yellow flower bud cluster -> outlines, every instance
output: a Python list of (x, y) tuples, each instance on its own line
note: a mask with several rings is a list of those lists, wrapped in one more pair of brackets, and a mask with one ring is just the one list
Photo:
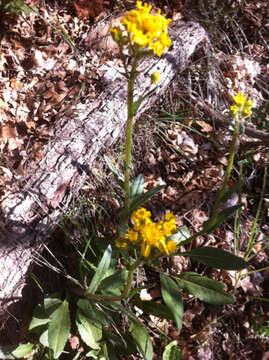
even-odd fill
[(134, 246), (134, 245), (138, 244), (141, 248), (141, 253), (143, 257), (148, 258), (150, 255), (152, 248), (157, 250), (161, 253), (169, 255), (176, 251), (176, 244), (173, 240), (169, 240), (169, 237), (177, 231), (175, 223), (175, 216), (171, 213), (166, 213), (164, 221), (154, 222), (150, 219), (151, 213), (144, 208), (140, 208), (132, 214), (131, 218), (134, 224), (133, 228), (128, 230), (124, 237), (116, 239), (116, 246), (120, 248), (125, 248), (130, 245)]
[(242, 116), (243, 117), (247, 117), (251, 115), (251, 109), (253, 105), (253, 101), (251, 99), (246, 101), (247, 97), (246, 95), (238, 93), (234, 97), (233, 95), (234, 102), (234, 106), (233, 104), (230, 108), (231, 113), (235, 116), (237, 114)]
[(122, 30), (118, 27), (110, 28), (110, 31), (114, 40), (120, 44), (125, 43), (122, 41), (128, 39), (131, 45), (136, 45), (137, 47), (142, 49), (147, 47), (160, 57), (164, 53), (166, 52), (171, 45), (171, 40), (169, 36), (167, 27), (171, 20), (170, 19), (166, 19), (164, 15), (161, 16), (160, 9), (156, 15), (150, 14), (151, 9), (151, 5), (145, 4), (143, 6), (141, 1), (137, 1), (137, 10), (132, 10), (125, 15), (121, 20), (121, 22), (128, 34), (128, 37), (124, 37)]

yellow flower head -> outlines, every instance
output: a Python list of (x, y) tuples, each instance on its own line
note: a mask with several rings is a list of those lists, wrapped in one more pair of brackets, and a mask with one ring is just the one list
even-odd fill
[(247, 97), (246, 95), (238, 93), (234, 96), (233, 97), (234, 101), (234, 105), (231, 106), (230, 109), (231, 112), (233, 116), (240, 115), (242, 118), (250, 116), (252, 112), (251, 111), (252, 105), (253, 107), (253, 102), (251, 99), (246, 101)]
[(130, 229), (127, 233), (124, 238), (129, 240), (130, 242), (135, 243), (139, 241), (138, 236), (139, 235), (138, 232), (134, 231), (135, 230)]
[(135, 225), (138, 226), (149, 223), (151, 222), (150, 218), (151, 214), (149, 210), (148, 212), (145, 208), (140, 208), (132, 214), (132, 217), (131, 217)]
[(150, 219), (151, 213), (144, 208), (140, 208), (133, 213), (131, 218), (134, 224), (133, 228), (128, 230), (124, 238), (118, 238), (116, 241), (116, 246), (122, 248), (127, 247), (127, 244), (134, 246), (135, 244), (139, 244), (141, 247), (141, 252), (142, 256), (146, 258), (150, 256), (152, 248), (162, 253), (166, 253), (168, 255), (176, 251), (176, 243), (168, 238), (176, 232), (175, 217), (172, 213), (166, 213), (164, 221), (154, 222)]
[(240, 106), (240, 107), (244, 105), (246, 100), (246, 95), (238, 93), (239, 94), (237, 94), (234, 96), (233, 97), (235, 105)]
[[(132, 10), (125, 15), (121, 20), (121, 22), (128, 34), (128, 37), (131, 45), (135, 45), (139, 48), (145, 48), (147, 47), (151, 50), (157, 55), (160, 56), (168, 50), (172, 43), (170, 38), (168, 35), (168, 31), (167, 27), (171, 20), (165, 18), (165, 15), (161, 15), (160, 9), (156, 15), (150, 14), (151, 9), (151, 5), (145, 4), (143, 5), (141, 1), (137, 1), (137, 10)], [(119, 32), (118, 28), (111, 28), (110, 30), (114, 40), (118, 42), (121, 35)]]
[(124, 238), (120, 237), (118, 237), (115, 241), (115, 243), (116, 247), (121, 248), (126, 248), (128, 244), (126, 240)]

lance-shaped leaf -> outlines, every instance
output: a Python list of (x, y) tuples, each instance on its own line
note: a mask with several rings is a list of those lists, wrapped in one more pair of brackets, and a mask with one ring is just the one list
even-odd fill
[(165, 346), (165, 349), (163, 355), (163, 360), (184, 360), (184, 358), (182, 354), (177, 345), (177, 341), (176, 340), (172, 341), (172, 342)]
[(68, 303), (66, 299), (51, 315), (51, 320), (49, 324), (48, 331), (48, 338), (49, 346), (53, 351), (55, 360), (59, 357), (63, 351), (70, 332), (70, 318), (69, 314)]
[(174, 234), (170, 236), (167, 240), (172, 240), (178, 244), (179, 244), (185, 241), (189, 238), (191, 237), (191, 235), (188, 228), (185, 226), (181, 226), (180, 228), (179, 226), (177, 233)]
[(180, 255), (184, 256), (188, 256), (197, 261), (205, 265), (220, 269), (231, 270), (240, 270), (247, 267), (248, 263), (242, 258), (230, 253), (217, 248), (209, 247), (203, 247), (199, 248), (191, 250), (193, 251), (180, 253)]
[(99, 324), (95, 323), (90, 319), (84, 315), (80, 309), (78, 309), (76, 319), (76, 323), (78, 330), (79, 333), (83, 341), (94, 350), (98, 350), (100, 347), (100, 343), (99, 343), (102, 337), (102, 326)]
[(122, 304), (115, 303), (113, 305), (114, 308), (119, 310), (127, 315), (129, 319), (131, 324), (130, 329), (130, 333), (140, 352), (143, 357), (144, 360), (151, 360), (153, 356), (153, 351), (151, 339), (145, 327), (141, 323), (135, 314), (124, 306), (120, 305)]
[(28, 343), (30, 344), (11, 345), (5, 346), (1, 346), (0, 349), (0, 359), (19, 359), (23, 358), (31, 353), (35, 345)]
[(131, 205), (134, 200), (136, 200), (142, 193), (143, 195), (144, 185), (144, 178), (140, 173), (135, 180), (132, 186), (131, 185), (130, 193), (130, 197)]
[(164, 274), (160, 274), (161, 290), (162, 296), (165, 303), (173, 315), (175, 321), (178, 329), (179, 330), (181, 329), (183, 321), (183, 304), (181, 296), (180, 291), (176, 283), (168, 276)]
[(147, 201), (153, 196), (163, 189), (166, 186), (160, 185), (162, 186), (158, 186), (137, 197), (132, 203), (130, 207), (130, 217), (132, 213), (139, 208)]
[(38, 304), (35, 309), (34, 312), (32, 319), (29, 326), (29, 330), (31, 330), (35, 328), (46, 324), (50, 322), (50, 316), (52, 313), (62, 302), (57, 296), (50, 295), (50, 296), (45, 298), (43, 304)]
[(225, 292), (224, 290), (225, 286), (223, 283), (204, 277), (192, 272), (186, 272), (176, 277), (177, 281), (180, 287), (185, 291), (208, 303), (217, 305), (232, 304), (234, 301), (234, 296)]
[(214, 223), (211, 224), (210, 220), (206, 222), (204, 222), (203, 227), (204, 232), (208, 233), (207, 234), (211, 233), (220, 225), (231, 215), (236, 211), (242, 207), (242, 205), (237, 205), (225, 209), (223, 210), (218, 214), (216, 219)]
[(132, 114), (134, 117), (137, 112), (140, 106), (145, 99), (151, 95), (156, 91), (157, 87), (155, 87), (143, 96), (140, 97), (137, 101), (133, 103), (132, 110)]
[(170, 320), (174, 320), (174, 317), (172, 313), (169, 309), (165, 304), (160, 304), (153, 301), (142, 301), (138, 295), (135, 295), (132, 299), (132, 303), (134, 304), (146, 313), (153, 315), (159, 318), (164, 318)]
[(124, 182), (122, 176), (121, 176), (116, 168), (111, 161), (107, 156), (104, 156), (105, 161), (107, 165), (112, 173), (116, 181), (121, 188), (124, 189)]
[(111, 259), (112, 251), (111, 245), (109, 245), (104, 253), (102, 258), (94, 275), (90, 284), (88, 288), (87, 293), (88, 294), (92, 293), (93, 294), (95, 293), (98, 287), (103, 279), (106, 272), (109, 267)]
[(135, 321), (131, 321), (130, 328), (130, 333), (134, 340), (144, 360), (152, 360), (153, 356), (153, 349), (151, 339), (148, 333), (146, 328), (139, 321), (133, 322)]

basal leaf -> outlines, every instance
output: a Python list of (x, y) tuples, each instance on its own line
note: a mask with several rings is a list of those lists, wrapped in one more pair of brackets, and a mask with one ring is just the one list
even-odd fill
[(93, 294), (95, 293), (97, 289), (104, 277), (105, 272), (106, 272), (109, 267), (111, 259), (112, 251), (111, 245), (109, 245), (104, 253), (102, 258), (94, 275), (90, 284), (88, 288), (87, 293), (88, 294), (92, 293)]
[(77, 302), (77, 306), (82, 314), (88, 319), (95, 325), (98, 327), (98, 326), (103, 325), (111, 325), (108, 321), (106, 315), (108, 311), (105, 312), (98, 309), (95, 303), (85, 299), (79, 299)]
[(87, 317), (82, 313), (80, 309), (78, 309), (76, 319), (76, 323), (78, 330), (79, 333), (83, 341), (94, 350), (98, 350), (100, 348), (100, 344), (99, 343), (102, 337), (102, 327), (99, 323), (99, 325), (95, 324)]
[(35, 345), (36, 344), (32, 344), (28, 343), (30, 344), (21, 344), (17, 345), (1, 346), (0, 349), (0, 359), (19, 359), (23, 358), (31, 353)]
[(165, 303), (173, 315), (175, 321), (178, 329), (179, 330), (181, 329), (183, 321), (183, 304), (181, 296), (180, 291), (176, 283), (168, 276), (164, 274), (160, 274), (161, 287), (161, 291), (163, 299)]
[(121, 269), (123, 270), (117, 271), (112, 275), (105, 278), (100, 284), (98, 288), (98, 292), (100, 292), (100, 290), (103, 294), (110, 295), (119, 295), (124, 286), (125, 285), (128, 273), (126, 269)]
[(70, 325), (71, 327), (68, 303), (66, 299), (51, 315), (51, 320), (49, 324), (48, 331), (48, 335), (49, 347), (53, 350), (54, 354), (54, 358), (57, 359), (61, 354), (64, 349), (68, 336), (70, 332)]
[(177, 281), (180, 287), (185, 291), (208, 303), (217, 305), (232, 304), (234, 301), (234, 296), (225, 292), (224, 290), (225, 286), (223, 283), (204, 277), (192, 272), (185, 272), (177, 277)]
[(133, 339), (129, 335), (125, 334), (116, 334), (113, 332), (108, 330), (104, 330), (103, 334), (104, 336), (104, 340), (107, 345), (108, 351), (110, 355), (108, 360), (118, 360), (119, 358), (119, 354), (121, 354), (121, 356), (126, 356), (126, 357), (131, 354), (135, 354), (137, 351), (136, 344), (135, 344)]
[(132, 299), (132, 303), (148, 314), (151, 314), (155, 316), (160, 318), (164, 318), (170, 320), (174, 320), (174, 316), (173, 315), (169, 309), (165, 304), (160, 304), (153, 301), (142, 301), (138, 295), (135, 295)]
[(189, 252), (179, 253), (183, 256), (188, 256), (197, 261), (205, 265), (213, 267), (220, 269), (231, 270), (240, 270), (247, 267), (248, 263), (242, 258), (230, 253), (217, 248), (209, 247), (203, 247), (197, 248)]
[(177, 342), (176, 340), (172, 341), (172, 342), (165, 346), (165, 349), (163, 355), (163, 360), (184, 360), (184, 358), (181, 352), (178, 348)]
[(41, 344), (46, 347), (49, 347), (48, 336), (48, 329), (44, 329), (46, 330), (40, 335), (39, 340), (40, 344)]
[(144, 360), (152, 360), (153, 356), (153, 349), (151, 339), (145, 327), (138, 321), (135, 322), (131, 321), (130, 326), (130, 333), (134, 340)]
[(33, 315), (32, 319), (29, 326), (29, 330), (31, 330), (35, 328), (46, 324), (50, 322), (49, 314), (48, 316), (46, 313), (43, 304), (38, 304), (35, 309)]

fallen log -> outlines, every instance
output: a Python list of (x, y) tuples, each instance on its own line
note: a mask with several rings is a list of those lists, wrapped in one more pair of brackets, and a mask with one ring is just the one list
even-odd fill
[[(20, 299), (27, 272), (33, 263), (34, 256), (42, 250), (42, 246), (47, 240), (48, 233), (57, 223), (68, 207), (72, 199), (72, 195), (81, 187), (88, 175), (84, 171), (86, 165), (90, 169), (101, 150), (108, 150), (124, 129), (126, 118), (126, 81), (116, 68), (111, 68), (104, 76), (105, 91), (94, 101), (90, 103), (78, 105), (72, 117), (64, 116), (57, 121), (55, 139), (44, 147), (42, 160), (29, 170), (24, 182), (21, 192), (6, 198), (2, 206), (2, 219), (0, 225), (2, 232), (0, 239), (0, 313), (5, 311), (11, 301)], [(166, 90), (177, 72), (181, 72), (188, 66), (189, 60), (197, 45), (206, 40), (206, 34), (204, 30), (198, 23), (178, 21), (170, 28), (170, 35), (174, 44), (165, 56), (144, 59), (140, 67), (146, 70), (139, 76), (136, 87), (136, 95), (142, 94), (150, 85), (150, 74), (156, 71), (161, 72), (161, 80), (158, 85), (156, 92), (143, 103), (136, 117), (140, 116), (145, 110), (150, 108), (153, 104)]]

